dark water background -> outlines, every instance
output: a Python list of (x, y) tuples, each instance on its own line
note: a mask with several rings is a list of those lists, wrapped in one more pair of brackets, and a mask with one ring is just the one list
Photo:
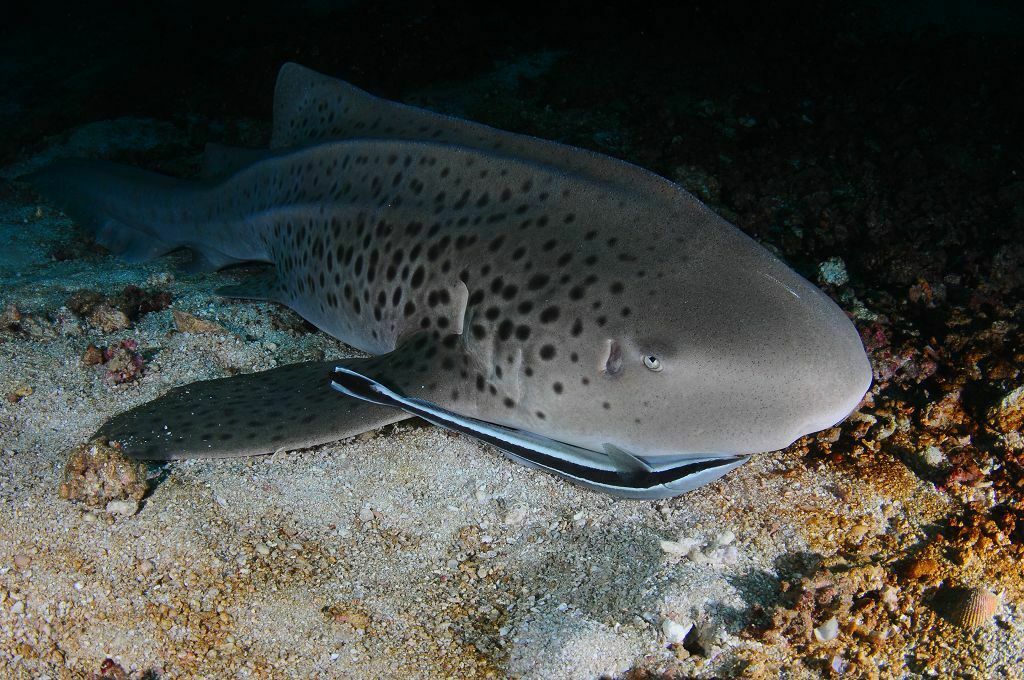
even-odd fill
[(1018, 319), (1011, 302), (1022, 290), (1024, 199), (1024, 49), (1024, 3), (994, 0), (978, 2), (680, 2), (667, 7), (636, 3), (363, 1), (266, 4), (154, 3), (140, 11), (115, 2), (25, 4), (8, 10), (0, 32), (0, 166), (49, 145), (55, 135), (92, 121), (135, 115), (169, 121), (185, 133), (184, 148), (161, 148), (117, 159), (186, 174), (205, 141), (258, 145), (265, 141), (275, 72), (288, 59), (348, 80), (378, 95), (419, 103), (508, 129), (551, 138), (625, 158), (676, 180), (813, 279), (819, 262), (839, 256), (850, 273), (852, 292), (898, 327), (886, 339), (910, 333), (939, 344), (959, 310)]
[[(682, 164), (697, 165), (716, 178), (717, 190), (702, 197), (736, 211), (744, 228), (758, 235), (807, 205), (768, 208), (771, 215), (741, 220), (751, 197), (771, 192), (793, 172), (794, 156), (812, 155), (822, 190), (870, 179), (872, 187), (888, 189), (890, 202), (919, 203), (927, 190), (938, 202), (964, 202), (1023, 178), (1024, 148), (1021, 137), (1024, 5), (1010, 1), (858, 3), (798, 2), (683, 2), (664, 7), (642, 3), (361, 1), (266, 4), (190, 2), (154, 3), (140, 11), (118, 2), (35, 3), (7, 9), (0, 34), (0, 164), (33, 149), (46, 136), (89, 121), (132, 115), (169, 119), (187, 127), (195, 144), (227, 135), (217, 126), (240, 117), (267, 121), (276, 69), (288, 59), (348, 80), (376, 94), (396, 99), (442, 83), (458, 84), (539, 52), (548, 53), (547, 68), (527, 72), (505, 92), (470, 92), (461, 113), (505, 128), (555, 138), (627, 158), (669, 176)], [(968, 240), (987, 240), (1008, 217), (1005, 213), (985, 220), (984, 234), (969, 228)], [(946, 176), (944, 186), (922, 187), (921, 174)], [(956, 206), (928, 206), (949, 214)], [(906, 188), (913, 197), (890, 194)]]

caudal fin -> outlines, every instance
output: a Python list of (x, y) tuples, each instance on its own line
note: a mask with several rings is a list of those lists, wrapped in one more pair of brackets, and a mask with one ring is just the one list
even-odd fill
[(195, 223), (187, 217), (189, 206), (193, 204), (200, 186), (186, 180), (177, 179), (136, 168), (98, 160), (61, 160), (25, 177), (34, 188), (82, 227), (93, 234), (98, 243), (129, 262), (146, 261), (185, 246), (193, 248), (200, 256), (198, 260), (204, 269), (215, 269), (239, 260), (224, 257), (197, 237)]

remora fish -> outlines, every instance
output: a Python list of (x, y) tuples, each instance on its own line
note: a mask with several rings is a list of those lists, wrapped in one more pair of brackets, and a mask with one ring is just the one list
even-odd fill
[(179, 387), (106, 423), (97, 434), (119, 441), (131, 456), (148, 459), (250, 455), (332, 441), (415, 415), (492, 443), (516, 460), (616, 495), (645, 498), (669, 497), (719, 477), (757, 452), (783, 448), (798, 437), (840, 422), (856, 407), (870, 383), (870, 368), (855, 327), (826, 295), (677, 185), (638, 167), (602, 155), (389, 102), (294, 64), (285, 64), (277, 80), (271, 150), (208, 149), (205, 182), (191, 182), (97, 161), (62, 161), (30, 177), (34, 185), (112, 251), (131, 261), (145, 260), (182, 247), (192, 249), (201, 267), (215, 269), (246, 260), (273, 263), (272, 275), (222, 291), (229, 296), (276, 300), (346, 343), (377, 356), (333, 362), (314, 362)]

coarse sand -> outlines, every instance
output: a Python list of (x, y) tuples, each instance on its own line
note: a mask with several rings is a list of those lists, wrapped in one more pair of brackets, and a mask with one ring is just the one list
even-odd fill
[[(900, 588), (891, 556), (922, 540), (951, 501), (897, 461), (868, 475), (822, 463), (809, 466), (802, 447), (760, 455), (722, 480), (673, 500), (653, 502), (615, 500), (511, 463), (484, 445), (412, 420), (331, 445), (255, 458), (186, 462), (151, 468), (151, 490), (139, 507), (88, 508), (57, 495), (67, 452), (87, 439), (104, 420), (181, 384), (300, 361), (351, 355), (352, 351), (276, 305), (222, 300), (213, 288), (242, 279), (242, 271), (187, 276), (178, 269), (186, 254), (133, 265), (80, 248), (74, 257), (54, 257), (54, 250), (79, 238), (71, 223), (15, 181), (0, 186), (0, 304), (7, 316), (0, 337), (0, 426), (0, 676), (16, 678), (75, 678), (98, 672), (107, 657), (131, 677), (565, 678), (687, 676), (814, 677), (848, 668), (866, 677), (962, 672), (1019, 678), (1022, 641), (1020, 610), (1007, 601), (994, 624), (963, 632), (937, 617), (913, 589)], [(844, 573), (873, 580), (837, 610), (838, 633), (811, 611), (797, 638), (762, 634), (788, 606), (784, 590), (824, 569), (841, 592)], [(141, 315), (127, 326), (106, 331), (67, 308), (68, 297), (83, 289), (113, 296), (127, 286), (170, 292), (171, 307)], [(117, 385), (102, 366), (82, 363), (88, 344), (109, 348), (130, 339), (144, 363), (142, 375)], [(220, 325), (224, 332), (189, 333), (176, 331), (174, 309)], [(891, 605), (882, 624), (867, 633), (858, 602), (882, 600)], [(934, 636), (917, 622), (926, 612), (937, 622)], [(915, 657), (914, 644), (932, 651)]]

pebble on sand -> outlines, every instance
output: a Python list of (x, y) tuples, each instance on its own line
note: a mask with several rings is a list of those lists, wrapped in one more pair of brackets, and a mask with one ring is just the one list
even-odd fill
[(189, 313), (175, 309), (172, 313), (175, 326), (178, 331), (184, 333), (209, 334), (227, 334), (228, 332), (224, 327), (219, 324), (201, 318)]
[(142, 499), (148, 488), (145, 465), (129, 458), (119, 449), (111, 445), (103, 438), (77, 446), (69, 453), (59, 490), (61, 498), (80, 502), (93, 507), (107, 507), (111, 501), (133, 499), (136, 503)]

